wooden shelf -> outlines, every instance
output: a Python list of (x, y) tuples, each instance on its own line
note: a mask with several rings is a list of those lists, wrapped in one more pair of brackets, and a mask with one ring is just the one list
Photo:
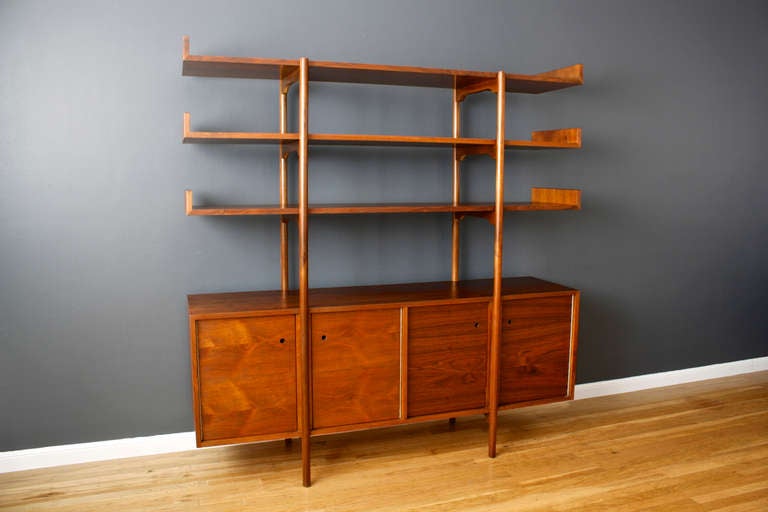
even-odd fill
[[(339, 215), (417, 213), (448, 213), (472, 215), (486, 215), (494, 212), (494, 205), (489, 203), (465, 203), (457, 205), (441, 203), (420, 203), (410, 204), (397, 203), (393, 204), (309, 204), (308, 215)], [(298, 215), (298, 206), (294, 205), (283, 207), (276, 205), (235, 205), (223, 206), (215, 205), (193, 206), (193, 192), (188, 189), (185, 193), (186, 215), (191, 216), (253, 216)], [(504, 207), (505, 211), (532, 211), (580, 209), (580, 190), (535, 188), (531, 190), (532, 202), (520, 202), (506, 203)]]
[(279, 79), (296, 72), (299, 66), (298, 60), (236, 57), (210, 56), (190, 55), (190, 44), (188, 36), (183, 36), (182, 75), (187, 76), (234, 78)]
[(309, 134), (309, 145), (368, 146), (412, 146), (435, 147), (480, 148), (484, 148), (489, 151), (493, 149), (495, 141), (490, 139), (442, 137), (389, 135), (354, 134)]
[[(309, 289), (309, 307), (314, 308), (411, 304), (423, 302), (487, 299), (493, 295), (493, 278), (473, 280), (452, 281)], [(256, 311), (273, 310), (287, 310), (294, 313), (298, 307), (298, 291), (262, 291), (188, 295), (189, 314), (195, 316), (220, 316), (251, 313)], [(506, 278), (502, 279), (502, 295), (506, 297), (547, 293), (574, 293), (574, 289), (539, 279), (527, 276)]]
[[(491, 139), (415, 136), (362, 134), (308, 134), (308, 141), (310, 145), (319, 146), (377, 146), (438, 147), (461, 148), (476, 152), (491, 153), (496, 142)], [(241, 132), (226, 132), (192, 131), (190, 127), (191, 120), (189, 113), (184, 113), (183, 142), (188, 143), (252, 144), (266, 144), (297, 143), (299, 139), (298, 133)]]
[(311, 215), (369, 214), (419, 213), (462, 213), (471, 214), (475, 213), (479, 214), (493, 211), (493, 205), (487, 204), (466, 204), (454, 205), (438, 203), (417, 203), (415, 204), (335, 204), (310, 205), (307, 212)]
[(208, 143), (231, 144), (265, 144), (296, 143), (299, 138), (297, 133), (273, 133), (251, 132), (224, 132), (192, 131), (190, 127), (190, 113), (184, 113), (183, 124), (183, 137), (182, 141), (185, 143)]
[[(469, 153), (493, 154), (495, 143), (494, 139), (476, 138), (362, 134), (320, 134), (308, 134), (308, 143), (313, 146), (365, 146), (438, 147), (455, 148), (465, 150)], [(300, 136), (296, 133), (244, 132), (226, 132), (192, 131), (190, 127), (191, 118), (189, 113), (184, 113), (183, 143), (255, 144), (294, 144), (298, 142)], [(531, 140), (505, 140), (505, 147), (509, 149), (573, 149), (581, 147), (581, 128), (568, 128), (563, 129), (532, 132)]]
[[(309, 81), (325, 82), (392, 85), (445, 88), (470, 88), (480, 83), (495, 80), (496, 73), (489, 72), (419, 67), (321, 61), (309, 61)], [(283, 79), (296, 73), (299, 66), (299, 59), (267, 59), (257, 58), (190, 55), (189, 37), (184, 36), (182, 75), (190, 76), (271, 79)], [(530, 93), (535, 94), (576, 86), (583, 84), (583, 65), (578, 64), (534, 75), (506, 74), (506, 92)]]

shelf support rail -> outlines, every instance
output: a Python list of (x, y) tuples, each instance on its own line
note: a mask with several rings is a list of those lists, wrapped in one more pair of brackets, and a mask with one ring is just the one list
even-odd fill
[[(280, 86), (280, 112), (279, 127), (281, 135), (288, 133), (288, 94), (292, 85), (299, 81), (299, 67), (292, 67), (281, 71)], [(290, 217), (283, 215), (280, 219), (280, 250), (281, 272), (281, 291), (286, 292), (290, 289), (289, 276), (290, 271), (289, 260), (289, 227)], [(287, 207), (288, 201), (288, 159), (291, 152), (298, 152), (298, 143), (293, 142), (289, 143), (281, 142), (280, 147), (280, 172), (279, 176), (280, 198), (281, 209)]]
[[(452, 215), (452, 248), (451, 271), (451, 281), (455, 283), (459, 280), (460, 235), (460, 227), (461, 217), (457, 215)], [(453, 151), (453, 166), (452, 203), (454, 207), (460, 205), (460, 172), (461, 162), (465, 157), (455, 145)], [(460, 105), (463, 99), (460, 95), (459, 87), (454, 84), (453, 93), (453, 112), (452, 135), (454, 138), (458, 138), (460, 134)]]
[[(461, 111), (461, 103), (470, 95), (485, 92), (499, 92), (499, 79), (482, 80), (465, 83), (459, 83), (458, 77), (455, 77), (453, 91), (453, 117), (452, 136), (456, 138), (460, 137)], [(452, 189), (453, 193), (452, 202), (453, 206), (459, 206), (461, 198), (460, 192), (461, 178), (461, 163), (467, 156), (477, 154), (485, 154), (493, 158), (497, 158), (497, 152), (495, 147), (453, 147), (453, 182)], [(460, 265), (460, 224), (465, 215), (453, 215), (452, 220), (452, 248), (451, 281), (456, 283), (459, 279)], [(493, 225), (494, 221), (488, 216), (484, 215), (482, 217), (487, 218)]]

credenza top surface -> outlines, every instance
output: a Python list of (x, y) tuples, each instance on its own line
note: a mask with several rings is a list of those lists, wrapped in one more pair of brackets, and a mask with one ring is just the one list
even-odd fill
[[(452, 281), (325, 288), (309, 289), (309, 309), (339, 307), (384, 305), (393, 306), (425, 302), (482, 299), (490, 299), (493, 294), (493, 279)], [(222, 315), (260, 311), (278, 311), (283, 310), (287, 313), (292, 313), (298, 310), (298, 290), (285, 291), (263, 291), (199, 294), (188, 295), (188, 307), (190, 315)], [(555, 293), (573, 293), (574, 289), (554, 283), (527, 276), (506, 278), (502, 282), (502, 296), (510, 296)]]

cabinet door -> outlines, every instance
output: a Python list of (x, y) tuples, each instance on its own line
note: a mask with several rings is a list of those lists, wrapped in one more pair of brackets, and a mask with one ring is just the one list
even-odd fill
[(400, 309), (395, 309), (318, 313), (311, 314), (311, 339), (313, 427), (320, 428), (358, 424), (399, 418), (400, 364)]
[(558, 296), (507, 301), (503, 304), (502, 321), (502, 339), (500, 373), (501, 377), (499, 405), (534, 400), (561, 397), (565, 398), (568, 392), (571, 345), (572, 296)]
[(198, 355), (199, 395), (202, 442), (278, 433), (296, 432), (297, 428), (297, 414), (295, 340), (295, 316), (281, 316), (204, 320), (196, 321)]
[(489, 305), (485, 302), (465, 304), (408, 308), (408, 413), (409, 417), (480, 408), (485, 407), (486, 395)]

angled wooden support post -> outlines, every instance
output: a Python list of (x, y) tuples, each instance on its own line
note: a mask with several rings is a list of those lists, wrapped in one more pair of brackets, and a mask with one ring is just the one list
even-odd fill
[(302, 476), (303, 485), (308, 488), (311, 484), (310, 456), (311, 438), (309, 371), (309, 316), (308, 293), (309, 284), (308, 277), (308, 117), (308, 59), (303, 57), (300, 61), (299, 82), (299, 132), (298, 155), (298, 230), (299, 294), (298, 333), (300, 360), (300, 379), (299, 426), (301, 434)]
[(496, 440), (498, 404), (501, 331), (501, 321), (502, 303), (501, 299), (503, 268), (503, 228), (504, 206), (504, 161), (505, 139), (505, 72), (499, 71), (497, 75), (497, 123), (496, 146), (496, 167), (494, 225), (494, 276), (491, 318), (490, 349), (488, 421), (488, 453), (491, 458), (496, 457)]

